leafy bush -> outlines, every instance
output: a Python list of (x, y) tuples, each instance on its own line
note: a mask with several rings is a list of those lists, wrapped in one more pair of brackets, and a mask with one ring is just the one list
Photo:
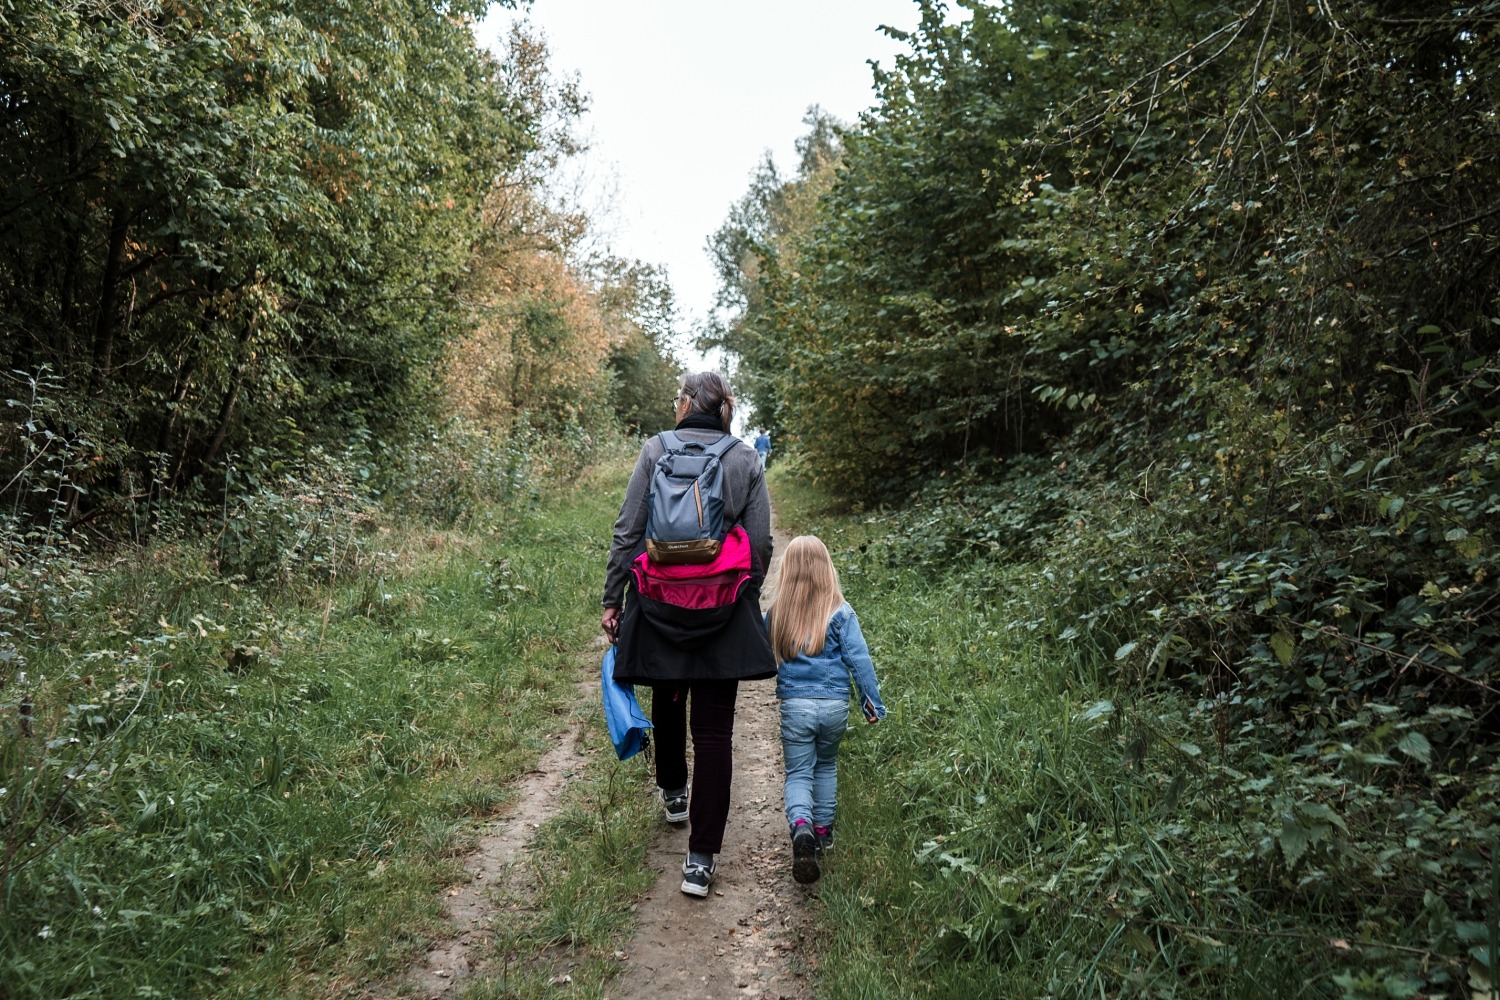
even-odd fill
[(231, 463), (225, 483), (226, 498), (214, 545), (218, 573), (225, 577), (282, 587), (300, 579), (325, 581), (341, 575), (357, 575), (364, 550), (360, 536), (368, 534), (376, 520), (376, 506), (363, 484), (357, 483), (346, 463), (333, 461), (327, 454), (315, 448), (304, 460), (299, 471), (272, 476), (250, 471), (239, 473)]
[(576, 475), (586, 464), (611, 450), (617, 434), (611, 429), (564, 425), (545, 432), (520, 419), (511, 430), (503, 433), (456, 418), (420, 436), (403, 439), (399, 445), (385, 448), (369, 478), (386, 508), (411, 522), (441, 527), (474, 527), (477, 518), (499, 511), (513, 511), (540, 498), (544, 484)]
[[(1154, 611), (1176, 554), (1202, 542), (1162, 514), (1175, 492), (1165, 485), (1113, 508), (1080, 484), (1069, 530), (1057, 532), (1048, 561), (967, 558), (947, 565), (913, 565), (904, 526), (931, 520), (925, 513), (808, 516), (806, 489), (777, 488), (782, 518), (829, 541), (876, 657), (891, 719), (847, 738), (840, 787), (840, 846), (821, 893), (832, 938), (821, 963), (820, 996), (860, 996), (900, 990), (906, 995), (1456, 997), (1487, 991), (1493, 963), (1493, 845), (1500, 842), (1500, 760), (1476, 698), (1461, 706), (1434, 696), (1387, 703), (1365, 688), (1285, 700), (1249, 651), (1215, 678), (1184, 673), (1184, 664), (1213, 659), (1168, 643), (1152, 663)], [(1200, 633), (1247, 628), (1256, 602), (1211, 589), (1242, 571), (1207, 564), (1204, 595), (1176, 592), (1200, 614), (1218, 608), (1216, 623), (1197, 622)], [(1054, 465), (1013, 483), (1014, 501), (1059, 487)], [(1261, 566), (1257, 595), (1285, 578)], [(1292, 675), (1268, 649), (1278, 684)], [(1133, 565), (1147, 576), (1127, 582), (1120, 571)]]

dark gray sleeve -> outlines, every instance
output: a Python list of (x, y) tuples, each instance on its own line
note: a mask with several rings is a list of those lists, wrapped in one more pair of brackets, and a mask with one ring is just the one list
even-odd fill
[(657, 456), (652, 454), (651, 442), (642, 448), (634, 469), (613, 531), (602, 601), (604, 607), (622, 607), (624, 590), (630, 569), (630, 562), (633, 553), (643, 538), (647, 513), (646, 504), (652, 471)]
[(750, 479), (746, 503), (740, 522), (746, 530), (763, 573), (768, 571), (773, 551), (773, 543), (771, 531), (771, 512), (769, 496), (764, 477), (764, 473), (759, 467), (759, 460), (757, 455), (754, 459), (754, 468)]

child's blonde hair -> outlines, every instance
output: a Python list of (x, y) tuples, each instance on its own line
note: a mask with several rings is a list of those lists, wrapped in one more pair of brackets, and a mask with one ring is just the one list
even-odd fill
[(804, 654), (817, 654), (823, 650), (828, 622), (844, 601), (836, 568), (824, 543), (814, 535), (802, 535), (792, 539), (781, 559), (774, 585), (773, 603), (768, 614), (771, 646), (778, 663)]

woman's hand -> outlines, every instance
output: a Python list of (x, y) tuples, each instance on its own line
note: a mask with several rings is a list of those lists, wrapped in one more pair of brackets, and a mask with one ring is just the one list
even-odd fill
[(602, 628), (611, 645), (617, 644), (618, 640), (619, 624), (622, 610), (618, 607), (604, 608), (601, 620)]

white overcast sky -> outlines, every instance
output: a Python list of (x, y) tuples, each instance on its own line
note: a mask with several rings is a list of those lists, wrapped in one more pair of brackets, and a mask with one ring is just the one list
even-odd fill
[(711, 308), (716, 282), (705, 249), (706, 239), (725, 221), (730, 205), (747, 191), (750, 175), (768, 150), (784, 175), (796, 169), (794, 142), (803, 132), (802, 117), (814, 103), (849, 123), (875, 102), (868, 59), (888, 66), (905, 47), (878, 30), (883, 23), (905, 31), (917, 27), (920, 13), (914, 0), (537, 0), (519, 15), (497, 8), (478, 29), (481, 43), (494, 45), (516, 17), (526, 17), (546, 35), (556, 76), (576, 74), (591, 103), (583, 129), (592, 142), (585, 167), (596, 214), (613, 253), (665, 266), (674, 288), (685, 331), (691, 331)]

